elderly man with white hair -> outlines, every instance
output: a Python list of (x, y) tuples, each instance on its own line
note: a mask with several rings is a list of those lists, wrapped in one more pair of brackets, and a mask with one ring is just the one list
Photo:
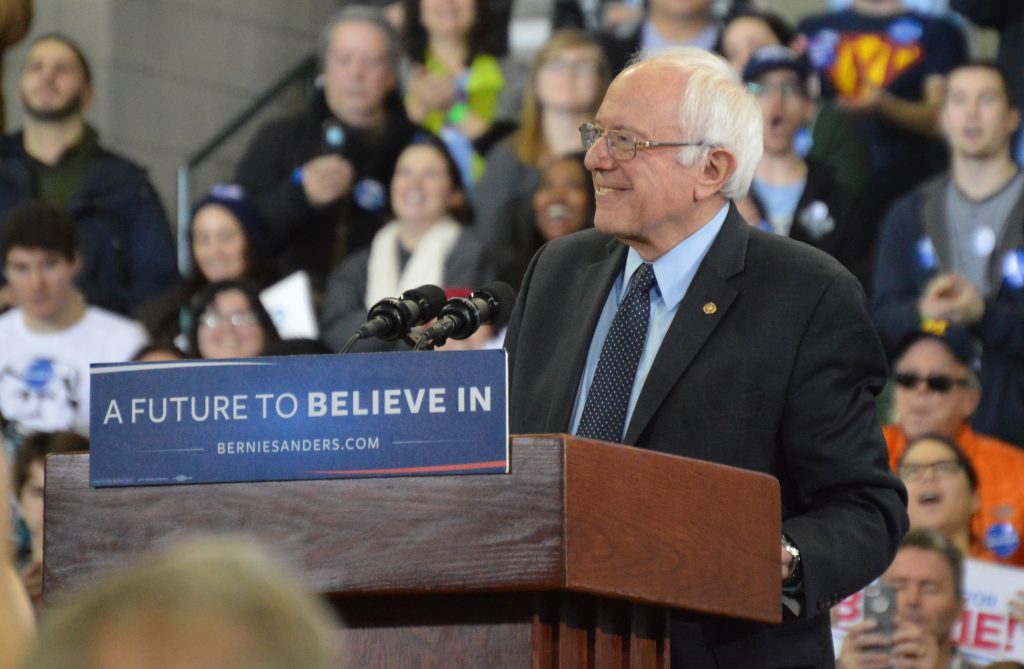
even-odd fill
[(546, 244), (530, 263), (508, 331), (511, 431), (520, 433), (563, 432), (744, 468), (777, 476), (781, 485), (780, 605), (785, 609), (782, 625), (768, 625), (704, 615), (676, 616), (671, 629), (673, 667), (833, 667), (828, 609), (885, 571), (907, 526), (905, 489), (888, 468), (885, 443), (875, 417), (874, 398), (886, 379), (885, 355), (868, 317), (861, 285), (838, 262), (808, 245), (750, 228), (731, 202), (745, 195), (762, 152), (762, 119), (757, 103), (723, 59), (695, 48), (663, 51), (627, 68), (611, 85), (593, 123), (583, 124), (581, 134), (596, 192), (595, 228)]

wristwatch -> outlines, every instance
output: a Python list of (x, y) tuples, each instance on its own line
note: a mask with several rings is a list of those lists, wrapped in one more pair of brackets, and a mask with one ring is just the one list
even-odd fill
[(781, 540), (781, 547), (792, 556), (789, 571), (783, 582), (784, 587), (796, 585), (799, 582), (801, 574), (801, 557), (799, 549), (783, 534)]

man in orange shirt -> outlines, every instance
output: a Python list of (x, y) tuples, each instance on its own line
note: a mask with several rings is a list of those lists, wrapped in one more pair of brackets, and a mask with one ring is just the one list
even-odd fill
[(914, 333), (902, 341), (894, 368), (894, 404), (896, 423), (883, 428), (890, 454), (890, 464), (895, 469), (909, 440), (922, 435), (935, 434), (954, 440), (969, 458), (978, 475), (980, 507), (972, 522), (971, 557), (1024, 567), (1024, 551), (1021, 547), (1021, 534), (1024, 529), (1024, 452), (1001, 440), (974, 432), (968, 421), (977, 407), (982, 393), (975, 367), (977, 356), (973, 342), (962, 330), (952, 329), (941, 335), (925, 332)]

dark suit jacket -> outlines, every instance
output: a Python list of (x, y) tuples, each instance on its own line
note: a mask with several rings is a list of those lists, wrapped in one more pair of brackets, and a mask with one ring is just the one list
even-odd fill
[[(885, 442), (875, 418), (874, 399), (886, 377), (884, 352), (869, 320), (859, 282), (836, 261), (808, 245), (749, 228), (733, 207), (680, 305), (643, 388), (623, 442), (629, 444), (767, 473), (780, 479), (784, 533), (801, 549), (803, 564), (803, 612), (774, 626), (704, 616), (676, 616), (672, 634), (673, 666), (733, 668), (834, 666), (827, 609), (880, 574), (889, 564), (908, 525), (905, 489), (888, 467)], [(515, 433), (568, 432), (575, 398), (598, 315), (626, 256), (626, 246), (592, 229), (549, 243), (538, 252), (527, 271), (505, 340), (509, 353), (511, 430)]]

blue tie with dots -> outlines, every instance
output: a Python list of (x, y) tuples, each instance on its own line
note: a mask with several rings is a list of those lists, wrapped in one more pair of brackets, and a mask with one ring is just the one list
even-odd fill
[(631, 286), (616, 313), (602, 348), (592, 384), (589, 390), (577, 431), (578, 436), (613, 442), (621, 441), (624, 433), (627, 411), (637, 369), (644, 347), (649, 325), (650, 313), (650, 290), (658, 284), (651, 264), (642, 264), (634, 273)]

